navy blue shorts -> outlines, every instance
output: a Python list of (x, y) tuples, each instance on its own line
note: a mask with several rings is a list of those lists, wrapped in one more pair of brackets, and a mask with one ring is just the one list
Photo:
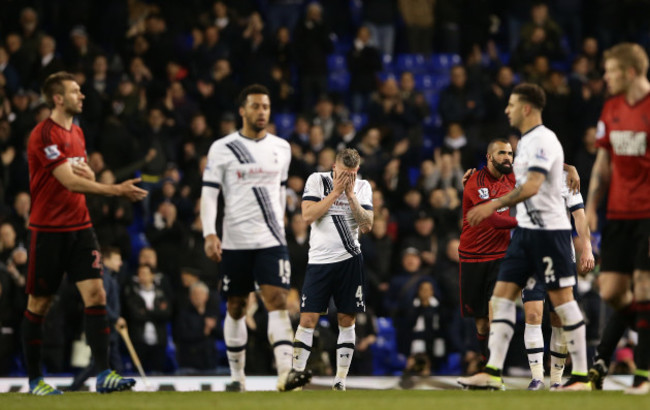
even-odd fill
[(571, 230), (533, 230), (519, 227), (515, 229), (505, 257), (500, 267), (498, 281), (512, 282), (523, 288), (527, 287), (532, 288), (536, 282), (541, 282), (546, 289), (552, 290), (576, 285), (575, 263), (572, 261)]
[(330, 264), (308, 264), (307, 266), (301, 299), (301, 312), (320, 313), (326, 313), (331, 296), (339, 312), (348, 314), (360, 312), (365, 312), (366, 308), (365, 302), (366, 284), (362, 255), (357, 255), (343, 261)]
[[(554, 313), (554, 308), (547, 295), (546, 288), (542, 282), (530, 278), (526, 286), (522, 290), (522, 302), (525, 303), (533, 301), (547, 301), (550, 311)], [(573, 285), (573, 291), (574, 299), (578, 301), (577, 285)], [(574, 274), (577, 275), (577, 268), (574, 263)]]
[(245, 250), (223, 250), (220, 270), (222, 277), (222, 283), (221, 290), (225, 296), (244, 296), (255, 290), (257, 285), (271, 285), (288, 289), (290, 285), (291, 266), (289, 261), (288, 250), (286, 246), (278, 246), (269, 248)]

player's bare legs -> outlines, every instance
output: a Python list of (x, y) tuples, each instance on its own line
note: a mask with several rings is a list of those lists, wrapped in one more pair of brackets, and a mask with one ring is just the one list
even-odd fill
[(583, 316), (577, 303), (574, 299), (572, 286), (562, 288), (549, 290), (548, 294), (563, 327), (564, 339), (572, 359), (573, 365), (571, 379), (559, 390), (592, 390), (587, 376), (588, 370), (586, 352), (586, 330)]
[(226, 391), (245, 391), (245, 375), (244, 371), (245, 365), (245, 352), (247, 341), (247, 330), (244, 317), (246, 313), (248, 295), (244, 296), (229, 296), (227, 300), (227, 313), (224, 325), (224, 336), (231, 375), (232, 382), (226, 385)]
[(614, 311), (610, 317), (603, 331), (600, 343), (597, 348), (597, 351), (593, 366), (589, 371), (589, 376), (594, 388), (598, 389), (602, 389), (603, 381), (607, 373), (611, 359), (618, 343), (624, 333), (626, 328), (634, 326), (635, 313), (633, 304), (634, 302), (634, 295), (631, 290), (632, 282), (632, 277), (628, 274), (616, 272), (602, 272), (598, 278), (601, 299), (607, 303)]
[(543, 364), (544, 348), (544, 340), (541, 326), (542, 324), (544, 302), (540, 300), (533, 300), (524, 303), (525, 319), (525, 331), (524, 336), (525, 346), (532, 375), (532, 380), (528, 387), (529, 390), (539, 390), (544, 389), (544, 368)]
[(292, 367), (293, 347), (293, 340), (294, 336), (286, 304), (287, 302), (288, 290), (282, 287), (269, 285), (260, 285), (261, 296), (269, 315), (268, 320), (268, 339), (273, 349), (278, 375), (278, 390), (284, 391), (287, 377)]
[(625, 391), (628, 394), (646, 394), (650, 392), (649, 370), (650, 368), (650, 271), (638, 269), (634, 271), (634, 292), (636, 316), (636, 320), (635, 327), (638, 334), (638, 341), (634, 351), (634, 355), (636, 367), (634, 378), (633, 386)]

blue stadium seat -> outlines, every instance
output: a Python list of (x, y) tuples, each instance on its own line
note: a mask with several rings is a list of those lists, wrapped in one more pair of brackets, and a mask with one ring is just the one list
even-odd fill
[(455, 54), (440, 53), (438, 54), (433, 54), (429, 61), (431, 70), (438, 72), (448, 72), (454, 65), (461, 64), (462, 61), (459, 55)]
[(293, 130), (294, 125), (295, 121), (295, 114), (289, 113), (281, 113), (277, 114), (274, 114), (272, 120), (276, 127), (277, 132), (280, 137), (287, 139)]
[(373, 357), (373, 375), (400, 375), (405, 366), (406, 362), (405, 357), (397, 352), (396, 332), (391, 318), (385, 317), (381, 317), (377, 319), (377, 342), (371, 346)]
[(428, 104), (430, 108), (430, 112), (435, 113), (438, 109), (440, 95), (438, 90), (424, 90), (423, 93), (424, 97)]
[(424, 56), (419, 54), (400, 54), (397, 56), (396, 67), (399, 72), (409, 71), (415, 74), (418, 73), (423, 73), (427, 71), (427, 62)]
[(347, 65), (345, 56), (341, 54), (331, 54), (327, 56), (327, 64), (329, 72), (338, 71), (347, 71)]
[(368, 118), (367, 114), (352, 113), (350, 118), (354, 124), (355, 130), (359, 131), (361, 128), (367, 124)]
[(384, 83), (387, 79), (391, 78), (397, 80), (397, 77), (395, 73), (393, 72), (387, 71), (383, 71), (385, 72), (381, 72), (377, 75), (380, 82)]
[(332, 92), (339, 92), (343, 93), (348, 91), (350, 80), (350, 76), (348, 72), (340, 71), (338, 72), (330, 72), (328, 76), (328, 90)]
[(430, 90), (434, 91), (438, 91), (450, 84), (450, 76), (447, 74), (432, 74), (417, 74), (414, 76), (415, 86), (419, 91), (426, 91)]
[(393, 56), (389, 54), (384, 54), (382, 57), (383, 71), (393, 71), (394, 69), (393, 65), (394, 61)]

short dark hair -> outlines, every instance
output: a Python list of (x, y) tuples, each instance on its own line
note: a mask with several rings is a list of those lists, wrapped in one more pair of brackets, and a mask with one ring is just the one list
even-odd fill
[(492, 150), (495, 143), (501, 143), (510, 144), (510, 142), (506, 139), (502, 137), (498, 137), (493, 139), (489, 142), (487, 149), (487, 153), (490, 153)]
[(75, 81), (74, 75), (68, 72), (60, 71), (61, 72), (54, 73), (47, 77), (42, 87), (42, 92), (49, 107), (52, 108), (55, 106), (53, 99), (54, 94), (59, 94), (63, 95), (65, 91), (64, 81)]
[(544, 90), (539, 86), (535, 84), (529, 83), (523, 83), (518, 85), (513, 89), (512, 94), (518, 95), (520, 100), (530, 104), (541, 111), (544, 109), (546, 102), (546, 98)]
[(266, 95), (270, 97), (270, 92), (267, 87), (259, 84), (253, 84), (244, 88), (239, 95), (238, 99), (239, 101), (239, 106), (243, 107), (246, 103), (247, 97), (252, 94), (261, 94)]
[(352, 148), (347, 148), (340, 151), (336, 154), (336, 161), (342, 163), (345, 167), (350, 168), (356, 168), (360, 163), (360, 156), (357, 150)]

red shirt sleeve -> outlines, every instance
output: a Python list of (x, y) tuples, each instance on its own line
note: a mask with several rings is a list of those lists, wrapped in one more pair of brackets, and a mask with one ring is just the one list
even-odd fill
[(473, 206), (480, 203), (487, 201), (480, 198), (479, 195), (479, 189), (477, 185), (478, 174), (483, 171), (476, 171), (471, 176), (467, 182), (464, 188), (463, 195), (465, 201), (466, 197), (469, 205)]
[(35, 149), (33, 153), (42, 165), (44, 169), (51, 171), (58, 165), (67, 159), (62, 146), (61, 139), (51, 121), (45, 123), (41, 129), (41, 135), (35, 135), (36, 140)]
[(496, 229), (510, 229), (514, 228), (518, 225), (516, 218), (506, 214), (501, 215), (495, 212), (485, 220), (491, 226)]

